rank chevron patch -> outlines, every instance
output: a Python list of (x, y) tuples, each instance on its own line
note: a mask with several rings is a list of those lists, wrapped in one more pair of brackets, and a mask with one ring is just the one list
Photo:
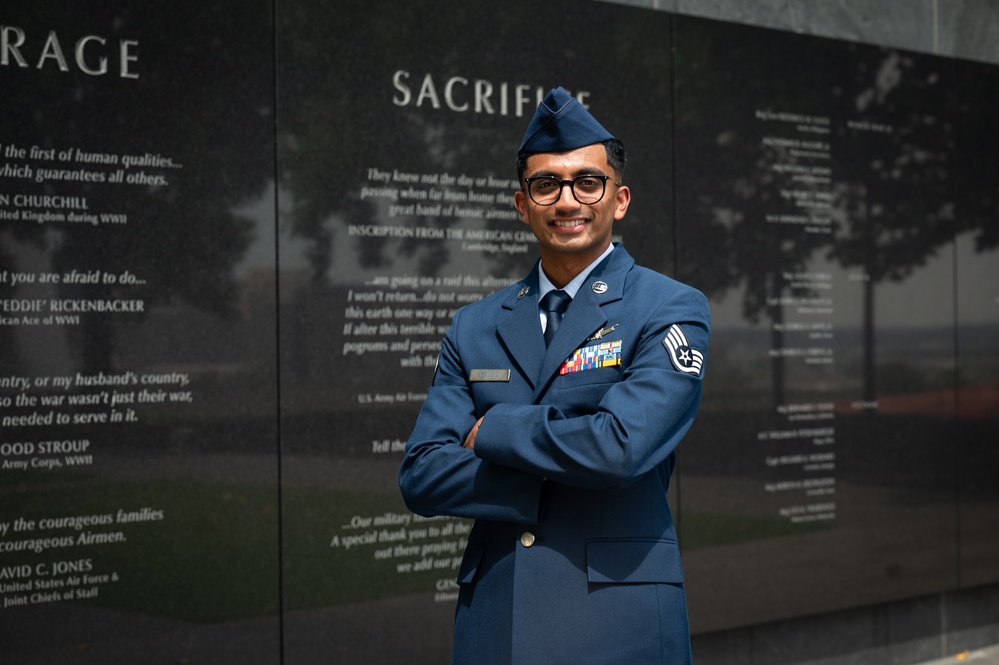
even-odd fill
[(703, 353), (690, 347), (684, 334), (678, 325), (672, 324), (662, 342), (669, 355), (673, 365), (679, 371), (697, 376), (700, 375), (703, 362)]

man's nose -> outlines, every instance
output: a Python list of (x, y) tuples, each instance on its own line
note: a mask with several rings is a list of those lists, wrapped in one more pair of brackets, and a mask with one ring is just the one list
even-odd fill
[(556, 207), (570, 207), (574, 208), (580, 205), (573, 192), (572, 186), (573, 188), (572, 182), (561, 183), (559, 196), (555, 203)]

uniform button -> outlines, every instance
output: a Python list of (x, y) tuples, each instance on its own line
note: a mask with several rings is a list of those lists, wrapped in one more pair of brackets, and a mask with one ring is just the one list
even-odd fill
[(524, 548), (528, 548), (532, 546), (535, 542), (536, 538), (534, 534), (526, 530), (520, 537), (520, 542)]

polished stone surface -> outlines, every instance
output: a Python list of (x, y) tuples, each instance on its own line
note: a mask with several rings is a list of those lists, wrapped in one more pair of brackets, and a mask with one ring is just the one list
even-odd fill
[[(1, 536), (5, 546), (58, 538), (59, 544), (2, 552), (1, 660), (12, 663), (194, 662), (205, 644), (228, 643), (232, 660), (279, 659), (278, 489), (273, 190), (273, 56), (270, 2), (207, 4), (192, 2), (127, 7), (122, 2), (83, 7), (70, 3), (16, 3), (3, 9), (4, 44), (18, 44), (24, 67), (7, 47), (0, 76), (7, 105), (0, 119), (1, 168), (30, 169), (34, 177), (0, 177), (0, 207), (17, 215), (0, 220), (0, 300), (44, 303), (37, 321), (0, 325), (0, 376), (29, 378), (32, 387), (0, 390), (16, 402), (0, 414), (24, 419), (0, 428), (0, 522), (15, 527)], [(20, 455), (11, 443), (30, 443), (34, 450)], [(103, 311), (108, 302), (132, 311)], [(14, 273), (34, 279), (13, 285)]]
[[(992, 469), (983, 442), (956, 435), (966, 425), (995, 438), (995, 421), (982, 416), (954, 428), (957, 403), (954, 292), (961, 287), (990, 303), (995, 288), (980, 279), (960, 280), (964, 264), (979, 266), (980, 259), (955, 252), (955, 219), (988, 242), (995, 187), (980, 142), (990, 140), (989, 123), (964, 96), (966, 77), (981, 77), (992, 69), (973, 64), (959, 72), (941, 58), (681, 16), (677, 18), (677, 172), (680, 278), (707, 292), (713, 311), (712, 347), (701, 414), (681, 450), (681, 526), (694, 631), (711, 631), (923, 595), (949, 589), (965, 578), (980, 584), (998, 580), (987, 553), (997, 542), (978, 520), (997, 509), (976, 469)], [(966, 519), (957, 520), (958, 474), (968, 474)], [(984, 352), (969, 343), (996, 331), (988, 318), (962, 352)], [(988, 373), (978, 381), (986, 392), (995, 382)]]
[(846, 40), (992, 63), (999, 62), (999, 14), (995, 5), (981, 0), (889, 0), (876, 2), (869, 0), (764, 0), (748, 3), (738, 0), (605, 0), (662, 11)]
[[(285, 655), (289, 662), (307, 662), (317, 653), (335, 653), (343, 660), (386, 663), (400, 651), (397, 641), (358, 638), (359, 621), (335, 621), (322, 631), (311, 630), (319, 617), (346, 615), (362, 604), (386, 626), (404, 625), (416, 604), (432, 629), (406, 637), (407, 662), (437, 662), (449, 648), (456, 586), (454, 581), (468, 526), (455, 519), (392, 527), (406, 539), (397, 543), (390, 532), (367, 528), (386, 513), (410, 518), (398, 491), (398, 463), (433, 374), (441, 338), (457, 308), (524, 276), (537, 260), (537, 242), (513, 210), (516, 150), (538, 101), (555, 84), (583, 97), (596, 117), (630, 147), (627, 180), (634, 194), (626, 222), (614, 227), (636, 260), (666, 273), (672, 269), (673, 228), (670, 222), (672, 163), (668, 152), (671, 102), (669, 80), (669, 15), (604, 3), (450, 5), (442, 12), (440, 2), (339, 2), (335, 11), (316, 12), (312, 1), (284, 2), (278, 40), (280, 205), (282, 482), (284, 498)], [(552, 39), (552, 22), (523, 20), (541, 10), (564, 34), (587, 35), (601, 25), (599, 50), (577, 40)], [(350, 25), (350, 39), (327, 40)], [(378, 542), (353, 543), (350, 538), (369, 534)], [(420, 552), (443, 542), (447, 554)]]
[[(523, 226), (497, 194), (510, 194), (514, 151), (539, 88), (559, 84), (590, 91), (589, 104), (633, 148), (629, 179), (636, 200), (619, 234), (639, 262), (699, 286), (712, 300), (714, 327), (702, 412), (684, 445), (671, 494), (684, 550), (698, 663), (913, 663), (999, 643), (997, 487), (997, 182), (993, 101), (999, 93), (998, 59), (996, 9), (971, 1), (645, 0), (547, 5), (570, 33), (602, 32), (601, 50), (553, 38), (550, 24), (523, 21), (537, 3), (478, 6), (432, 2), (342, 2), (327, 10), (304, 0), (280, 0), (276, 17), (269, 1), (96, 9), (46, 1), (4, 9), (4, 25), (24, 28), (29, 66), (0, 69), (9, 104), (0, 118), (1, 167), (48, 169), (59, 151), (168, 156), (184, 168), (133, 167), (160, 182), (40, 182), (7, 172), (0, 181), (4, 210), (15, 196), (85, 197), (92, 212), (127, 216), (94, 224), (4, 218), (0, 223), (0, 297), (6, 301), (142, 300), (142, 316), (84, 313), (77, 322), (0, 325), (0, 376), (38, 380), (34, 387), (3, 389), (1, 416), (131, 414), (126, 421), (4, 428), (0, 442), (88, 441), (78, 469), (0, 469), (0, 523), (148, 510), (149, 522), (114, 527), (126, 541), (2, 555), (5, 578), (34, 579), (55, 562), (118, 576), (93, 597), (26, 603), (5, 590), (0, 652), (20, 663), (189, 662), (438, 662), (448, 659), (454, 561), (395, 552), (392, 520), (406, 517), (396, 483), (399, 455), (430, 377), (441, 331), (455, 307), (521, 275), (534, 260), (531, 240), (481, 240)], [(466, 209), (450, 217), (376, 192), (379, 176), (396, 172), (425, 174)], [(131, 403), (140, 390), (81, 385), (76, 375), (186, 376), (192, 401)], [(72, 45), (90, 30), (107, 38), (108, 75), (81, 73)], [(70, 377), (95, 403), (39, 404), (51, 377)], [(117, 76), (120, 40), (138, 40), (137, 80)], [(61, 37), (66, 72), (54, 50), (40, 57), (49, 30)], [(417, 542), (460, 546), (463, 525), (454, 519), (449, 536)], [(110, 175), (112, 167), (67, 158), (74, 167)], [(471, 186), (496, 204), (459, 201)], [(45, 535), (78, 537), (82, 529), (52, 527)], [(5, 542), (38, 534), (23, 523)], [(828, 212), (815, 221), (799, 212), (817, 205)], [(431, 312), (424, 328), (409, 302)], [(13, 274), (35, 275), (34, 283), (11, 284)], [(31, 463), (11, 447), (2, 460)], [(101, 276), (96, 282), (62, 279), (71, 274)], [(394, 344), (383, 352), (351, 342)], [(442, 175), (472, 177), (449, 187)]]
[(876, 3), (863, 0), (791, 0), (787, 5), (796, 31), (814, 35), (930, 53), (934, 53), (934, 0), (882, 0)]
[(999, 63), (999, 11), (994, 3), (977, 0), (946, 0), (938, 3), (939, 41), (941, 54), (989, 63)]

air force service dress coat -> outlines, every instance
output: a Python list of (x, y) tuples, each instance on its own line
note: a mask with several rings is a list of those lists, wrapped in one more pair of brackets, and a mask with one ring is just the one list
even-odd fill
[[(691, 425), (698, 407), (709, 329), (708, 305), (701, 292), (636, 264), (619, 245), (590, 274), (567, 309), (552, 344), (546, 349), (539, 321), (537, 267), (524, 280), (458, 311), (445, 337), (435, 377), (406, 449), (399, 482), (408, 507), (418, 514), (462, 516), (475, 519), (458, 576), (460, 590), (455, 619), (454, 663), (674, 664), (690, 662), (689, 632), (680, 555), (666, 497), (677, 445)], [(473, 451), (462, 447), (463, 439), (482, 415)]]

